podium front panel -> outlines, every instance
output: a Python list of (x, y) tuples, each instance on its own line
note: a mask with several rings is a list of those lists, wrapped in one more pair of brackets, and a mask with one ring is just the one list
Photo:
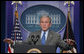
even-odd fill
[[(45, 46), (41, 45), (34, 45), (22, 44), (15, 44), (14, 48), (14, 52), (17, 53), (27, 53), (29, 50), (34, 49), (38, 49), (42, 52), (40, 53), (55, 53), (56, 51), (56, 47), (55, 46), (51, 46), (43, 45)], [(39, 53), (38, 51), (37, 53)]]

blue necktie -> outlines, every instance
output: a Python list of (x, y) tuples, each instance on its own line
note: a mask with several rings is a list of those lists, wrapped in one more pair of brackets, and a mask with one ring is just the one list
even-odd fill
[(41, 41), (42, 45), (45, 45), (45, 33), (44, 31)]

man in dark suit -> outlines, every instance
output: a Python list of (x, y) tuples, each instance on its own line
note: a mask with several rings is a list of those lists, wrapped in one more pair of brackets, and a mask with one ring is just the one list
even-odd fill
[[(37, 40), (35, 44), (38, 45), (51, 45), (54, 46), (52, 45), (56, 46), (57, 49), (58, 45), (61, 49), (66, 50), (72, 49), (72, 48), (68, 42), (68, 44), (66, 43), (62, 40), (61, 41), (61, 37), (60, 34), (57, 33), (53, 31), (49, 30), (49, 29), (51, 25), (51, 18), (47, 16), (43, 16), (40, 18), (40, 22), (41, 30), (35, 32), (31, 32), (28, 38), (25, 42), (27, 42), (33, 44), (33, 39), (31, 38), (35, 37), (33, 38), (37, 38), (38, 35), (39, 37), (38, 42)], [(8, 41), (8, 43), (13, 43), (12, 39), (11, 41)], [(5, 41), (6, 41), (6, 40), (5, 39)], [(34, 41), (35, 41), (35, 40), (34, 39)]]
[[(36, 45), (52, 45), (53, 47), (53, 45), (57, 47), (59, 46), (60, 48), (64, 50), (68, 50), (72, 48), (72, 47), (68, 45), (70, 44), (65, 43), (62, 39), (61, 41), (61, 37), (60, 34), (57, 33), (53, 31), (49, 30), (49, 29), (51, 25), (51, 18), (48, 17), (50, 16), (42, 16), (40, 19), (40, 24), (41, 30), (34, 32), (30, 33), (30, 34), (27, 40), (25, 41), (28, 42), (32, 42), (32, 34), (34, 37), (39, 36), (39, 38), (37, 42), (36, 41)], [(44, 35), (44, 33), (45, 33), (45, 34)], [(44, 36), (45, 36), (45, 37), (44, 38)]]

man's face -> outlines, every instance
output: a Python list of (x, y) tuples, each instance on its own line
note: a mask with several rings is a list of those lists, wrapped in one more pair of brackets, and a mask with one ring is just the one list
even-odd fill
[(44, 31), (49, 30), (47, 29), (51, 26), (50, 19), (47, 17), (42, 17), (40, 20), (40, 25), (43, 31), (44, 29)]

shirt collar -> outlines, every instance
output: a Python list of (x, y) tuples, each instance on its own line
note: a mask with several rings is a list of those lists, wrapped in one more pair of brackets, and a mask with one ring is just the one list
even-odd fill
[[(46, 31), (45, 32), (47, 32), (49, 31), (49, 29)], [(42, 29), (42, 34), (44, 31)]]
[[(45, 34), (46, 40), (48, 35), (49, 30), (45, 31), (46, 32)], [(42, 29), (41, 34), (41, 39), (42, 37), (44, 32)]]

